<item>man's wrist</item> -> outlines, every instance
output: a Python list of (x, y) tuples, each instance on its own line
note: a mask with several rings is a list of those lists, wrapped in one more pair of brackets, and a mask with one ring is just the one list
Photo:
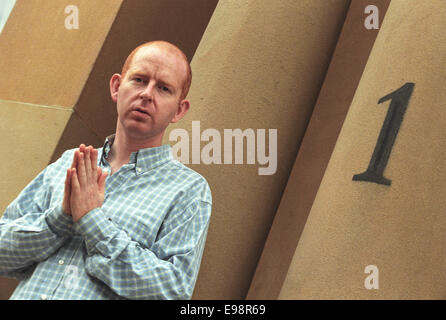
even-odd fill
[(46, 212), (45, 216), (45, 220), (49, 227), (51, 231), (60, 236), (70, 236), (74, 233), (73, 226), (73, 222), (72, 217), (63, 211), (62, 205), (53, 208)]
[(88, 254), (91, 255), (98, 252), (105, 256), (109, 255), (106, 246), (106, 242), (113, 238), (119, 230), (110, 219), (107, 218), (101, 208), (95, 208), (83, 216), (73, 224), (77, 233), (81, 234), (85, 242)]

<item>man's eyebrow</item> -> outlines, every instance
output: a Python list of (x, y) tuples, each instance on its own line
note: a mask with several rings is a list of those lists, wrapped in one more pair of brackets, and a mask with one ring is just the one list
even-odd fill
[[(138, 71), (129, 72), (129, 77), (138, 77), (146, 79), (151, 77), (150, 76), (142, 72)], [(168, 87), (170, 87), (173, 89), (175, 88), (174, 84), (171, 82), (167, 81), (163, 79), (158, 79), (157, 82)]]
[(149, 76), (141, 72), (137, 71), (130, 71), (129, 74), (129, 76), (133, 77), (136, 76), (143, 78), (148, 78)]

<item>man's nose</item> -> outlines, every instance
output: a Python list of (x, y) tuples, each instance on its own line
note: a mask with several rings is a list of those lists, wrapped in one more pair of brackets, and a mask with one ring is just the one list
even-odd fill
[(141, 93), (140, 96), (141, 99), (144, 100), (152, 101), (153, 100), (153, 96), (154, 84), (155, 83), (149, 82), (145, 87)]

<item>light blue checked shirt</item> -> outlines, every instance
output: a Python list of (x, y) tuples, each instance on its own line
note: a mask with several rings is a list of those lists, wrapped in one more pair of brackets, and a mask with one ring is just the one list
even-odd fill
[[(62, 211), (62, 202), (66, 169), (71, 166), (74, 149), (66, 151), (61, 158), (44, 169), (19, 195), (7, 208), (0, 221), (0, 275), (18, 278), (20, 282), (10, 299), (191, 299), (200, 265), (211, 213), (211, 193), (207, 182), (202, 176), (172, 158), (171, 146), (165, 145), (155, 148), (142, 149), (131, 154), (129, 163), (107, 178), (104, 204), (91, 211), (74, 224), (72, 218)], [(110, 172), (111, 168), (106, 159), (114, 137), (110, 136), (98, 153), (98, 165)]]

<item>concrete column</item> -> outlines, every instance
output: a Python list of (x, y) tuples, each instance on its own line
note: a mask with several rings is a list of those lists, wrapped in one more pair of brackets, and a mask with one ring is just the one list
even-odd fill
[[(177, 152), (177, 156), (208, 178), (213, 194), (213, 213), (201, 269), (194, 295), (195, 299), (244, 299), (246, 295), (275, 213), (281, 197), (325, 75), (349, 5), (349, 1), (328, 0), (290, 0), (278, 1), (235, 0), (219, 2), (192, 61), (194, 76), (190, 93), (191, 109), (184, 119), (169, 130), (165, 137)], [(240, 140), (233, 138), (234, 133)]]
[(293, 258), (279, 298), (284, 299), (445, 299), (446, 235), (445, 221), (446, 199), (445, 141), (446, 116), (444, 83), (446, 78), (445, 62), (446, 38), (443, 28), (446, 11), (443, 1), (392, 0), (343, 126)]
[[(277, 299), (281, 289), (301, 234), (340, 131), (349, 107), (354, 95), (390, 0), (357, 0), (352, 1), (325, 78), (304, 137), (278, 208), (247, 297), (249, 299)], [(374, 5), (377, 16), (371, 16), (370, 5)], [(373, 19), (373, 29), (370, 25), (365, 26), (366, 19)]]

